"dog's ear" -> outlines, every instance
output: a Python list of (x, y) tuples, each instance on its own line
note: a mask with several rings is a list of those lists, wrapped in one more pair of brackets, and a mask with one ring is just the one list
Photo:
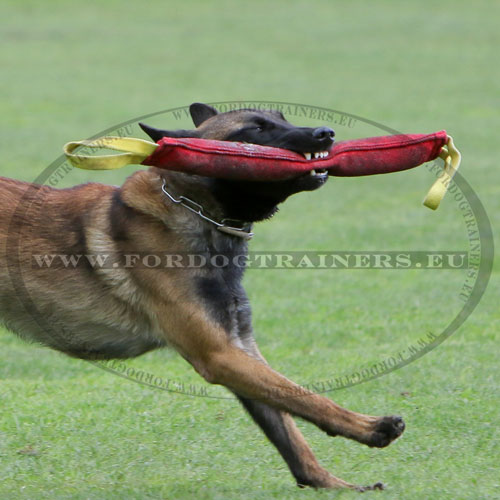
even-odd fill
[(153, 141), (158, 142), (162, 137), (185, 138), (193, 137), (197, 137), (197, 132), (194, 130), (178, 130), (172, 131), (157, 129), (153, 127), (147, 125), (143, 123), (138, 123), (141, 128)]
[(284, 121), (287, 121), (285, 117), (282, 112), (276, 109), (269, 110), (279, 118)]
[(218, 111), (214, 108), (208, 105), (201, 103), (193, 103), (190, 107), (190, 113), (193, 120), (195, 126), (197, 127), (205, 121), (213, 116), (217, 115)]

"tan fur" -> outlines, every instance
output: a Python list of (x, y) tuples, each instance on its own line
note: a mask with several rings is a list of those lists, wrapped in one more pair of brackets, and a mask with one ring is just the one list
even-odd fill
[[(204, 200), (204, 207), (216, 217), (222, 216), (219, 205), (194, 177), (152, 168), (132, 174), (120, 189), (95, 183), (62, 190), (0, 178), (0, 317), (6, 326), (20, 335), (78, 357), (92, 359), (136, 356), (146, 351), (167, 345), (177, 350), (208, 382), (225, 386), (241, 397), (264, 403), (282, 420), (283, 430), (287, 435), (304, 483), (315, 487), (350, 488), (355, 486), (334, 477), (321, 467), (292, 419), (291, 414), (308, 420), (332, 436), (339, 435), (373, 446), (386, 446), (395, 436), (385, 438), (381, 427), (389, 417), (373, 417), (352, 412), (321, 396), (304, 389), (272, 369), (265, 361), (251, 336), (239, 336), (215, 320), (196, 292), (194, 282), (206, 272), (202, 269), (148, 268), (144, 266), (120, 266), (120, 256), (140, 251), (148, 254), (202, 250), (208, 245), (231, 244), (231, 237), (220, 232), (183, 207), (171, 203), (161, 191), (165, 181), (171, 193)], [(46, 268), (34, 265), (34, 255), (75, 254), (82, 253), (112, 255), (117, 265), (91, 269), (85, 266), (70, 269), (60, 266)], [(218, 121), (215, 127), (211, 117), (198, 128), (213, 126), (215, 138), (223, 138), (238, 120), (238, 114)]]

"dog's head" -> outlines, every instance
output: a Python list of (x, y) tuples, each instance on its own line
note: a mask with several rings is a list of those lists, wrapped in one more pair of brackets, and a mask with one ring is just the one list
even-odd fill
[[(190, 114), (197, 129), (168, 131), (154, 128), (141, 123), (141, 127), (156, 143), (163, 137), (188, 137), (249, 143), (282, 148), (301, 153), (308, 159), (324, 156), (330, 149), (334, 141), (334, 131), (327, 127), (312, 128), (295, 126), (288, 122), (280, 111), (272, 110), (263, 110), (243, 109), (220, 113), (214, 108), (205, 104), (195, 103), (190, 106)], [(290, 180), (273, 182), (233, 181), (218, 179), (213, 184), (214, 193), (224, 207), (228, 217), (251, 221), (267, 218), (274, 214), (277, 205), (293, 194), (303, 191), (310, 191), (320, 188), (328, 178), (327, 172), (313, 172)]]

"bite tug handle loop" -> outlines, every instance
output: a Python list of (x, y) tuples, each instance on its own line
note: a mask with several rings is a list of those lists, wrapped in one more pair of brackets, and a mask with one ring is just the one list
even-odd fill
[[(158, 145), (146, 140), (136, 138), (124, 137), (104, 136), (94, 140), (75, 141), (65, 144), (64, 149), (64, 153), (73, 166), (81, 169), (94, 170), (114, 170), (130, 164), (140, 164), (155, 151)], [(93, 149), (110, 149), (123, 152), (118, 154), (95, 156), (72, 152), (80, 146)]]
[(446, 192), (453, 177), (460, 165), (461, 159), (461, 154), (454, 144), (452, 136), (448, 136), (446, 145), (442, 147), (439, 157), (444, 160), (444, 169), (441, 175), (434, 183), (423, 200), (423, 204), (427, 207), (433, 210), (437, 209)]

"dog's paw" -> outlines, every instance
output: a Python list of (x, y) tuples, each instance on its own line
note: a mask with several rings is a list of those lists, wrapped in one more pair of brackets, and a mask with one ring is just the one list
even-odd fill
[(387, 416), (385, 417), (381, 417), (375, 424), (374, 430), (371, 434), (366, 444), (371, 447), (377, 447), (382, 448), (387, 446), (401, 435), (405, 429), (405, 424), (401, 416)]

